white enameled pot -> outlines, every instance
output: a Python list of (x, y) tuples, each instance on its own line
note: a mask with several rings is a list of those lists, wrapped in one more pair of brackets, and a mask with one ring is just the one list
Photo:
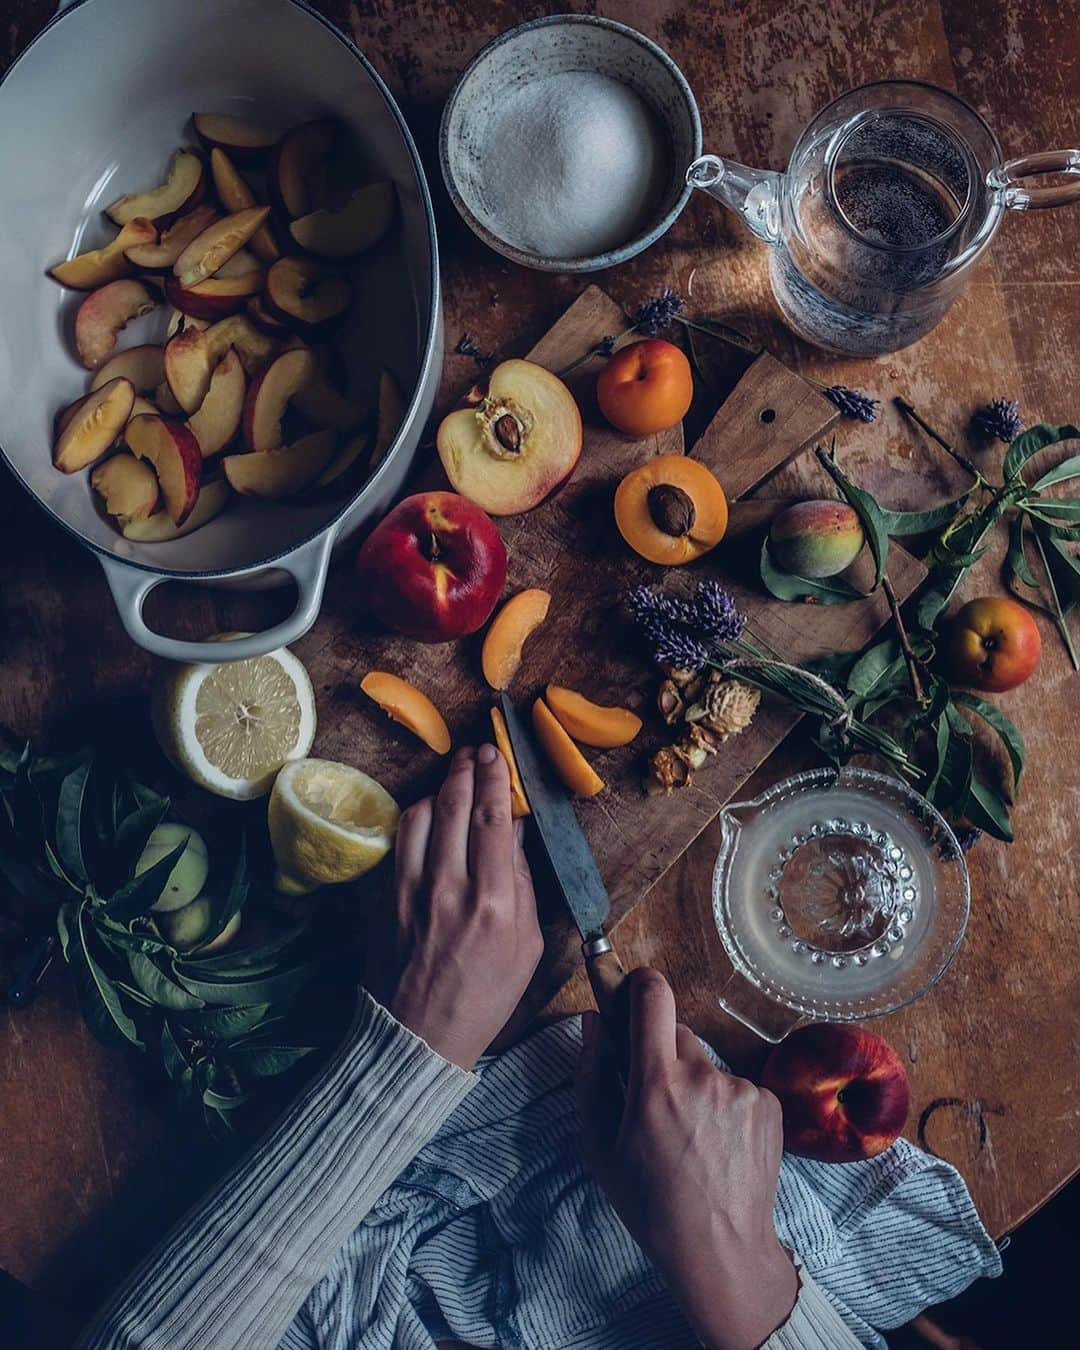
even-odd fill
[[(10, 68), (0, 84), (0, 270), (4, 285), (0, 319), (0, 449), (17, 478), (46, 511), (97, 555), (128, 634), (145, 649), (172, 660), (211, 661), (252, 657), (298, 639), (316, 619), (333, 546), (383, 514), (403, 487), (435, 395), (443, 355), (437, 250), (429, 193), (415, 145), (392, 95), (364, 57), (334, 26), (299, 0), (77, 0), (59, 13)], [(271, 503), (235, 498), (220, 516), (189, 537), (165, 544), (132, 543), (119, 536), (96, 506), (86, 473), (63, 475), (50, 464), (55, 412), (85, 391), (86, 377), (74, 354), (71, 323), (82, 295), (62, 289), (45, 274), (49, 265), (112, 237), (101, 208), (121, 194), (158, 183), (176, 145), (191, 141), (188, 118), (201, 109), (237, 113), (282, 129), (313, 117), (335, 115), (352, 130), (375, 176), (395, 181), (401, 212), (394, 237), (349, 269), (358, 298), (338, 339), (354, 391), (371, 390), (381, 366), (394, 370), (408, 394), (406, 416), (389, 454), (355, 497), (314, 504)], [(293, 578), (299, 595), (291, 616), (270, 630), (226, 643), (184, 642), (154, 633), (143, 620), (143, 603), (154, 586), (176, 579), (234, 586), (273, 585)], [(168, 306), (125, 330), (120, 346), (162, 339)]]

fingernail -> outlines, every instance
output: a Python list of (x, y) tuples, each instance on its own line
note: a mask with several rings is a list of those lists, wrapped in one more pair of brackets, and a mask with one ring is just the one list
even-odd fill
[(498, 752), (495, 746), (489, 743), (485, 743), (480, 746), (477, 754), (478, 761), (482, 764), (490, 764), (494, 762), (497, 756)]

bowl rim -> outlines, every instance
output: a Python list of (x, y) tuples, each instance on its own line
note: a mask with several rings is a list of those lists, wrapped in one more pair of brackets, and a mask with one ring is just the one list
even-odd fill
[(521, 249), (498, 236), (479, 220), (469, 208), (458, 190), (449, 154), (450, 121), (459, 98), (467, 82), (496, 49), (530, 31), (558, 25), (585, 25), (615, 31), (640, 45), (666, 69), (681, 97), (690, 117), (694, 159), (701, 155), (702, 128), (699, 108), (689, 82), (672, 56), (656, 42), (635, 28), (612, 19), (588, 14), (553, 14), (526, 21), (494, 37), (476, 53), (457, 79), (444, 107), (439, 130), (439, 158), (444, 184), (457, 212), (477, 237), (502, 256), (533, 270), (561, 273), (586, 273), (601, 270), (627, 261), (654, 243), (668, 231), (689, 201), (692, 189), (685, 183), (669, 210), (648, 228), (617, 248), (598, 254), (552, 259)]
[[(376, 69), (347, 34), (306, 0), (280, 0), (319, 22), (360, 64), (394, 118), (411, 161), (425, 213), (431, 268), (427, 324), (416, 380), (399, 430), (373, 475), (341, 505), (340, 509), (328, 520), (301, 539), (242, 566), (196, 570), (170, 568), (120, 554), (97, 543), (79, 531), (31, 488), (0, 442), (0, 458), (16, 482), (48, 516), (81, 545), (107, 561), (151, 574), (195, 582), (212, 579), (246, 576), (269, 569), (327, 533), (335, 535), (363, 496), (386, 474), (419, 407), (434, 365), (441, 360), (441, 284), (434, 210), (428, 182), (414, 138), (396, 100)], [(108, 0), (73, 0), (58, 10), (0, 75), (0, 91), (18, 65), (54, 28), (74, 12)]]

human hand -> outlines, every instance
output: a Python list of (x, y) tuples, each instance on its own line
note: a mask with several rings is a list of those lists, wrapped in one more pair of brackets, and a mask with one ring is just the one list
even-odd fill
[(508, 769), (494, 745), (458, 749), (439, 796), (423, 800), (403, 812), (398, 829), (395, 862), (395, 888), (399, 937), (405, 964), (389, 1011), (448, 1061), (470, 1070), (508, 1020), (533, 975), (543, 950), (531, 877), (522, 847), (521, 822), (512, 821)]
[(582, 1154), (628, 1230), (658, 1269), (704, 1343), (714, 1350), (749, 1350), (762, 1344), (791, 1311), (799, 1287), (796, 1271), (774, 1230), (773, 1211), (782, 1147), (781, 1110), (774, 1095), (715, 1068), (690, 1028), (677, 1023), (673, 992), (660, 972), (645, 968), (629, 973), (630, 1066), (623, 1106), (608, 1040), (596, 1014), (585, 1014), (578, 1072), (578, 1098), (582, 1121)]

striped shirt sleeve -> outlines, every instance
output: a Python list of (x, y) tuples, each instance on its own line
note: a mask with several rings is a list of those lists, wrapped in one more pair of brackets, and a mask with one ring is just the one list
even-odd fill
[(323, 1071), (251, 1153), (181, 1221), (104, 1308), (79, 1344), (82, 1350), (238, 1350), (276, 1346), (335, 1253), (389, 1185), (435, 1133), (476, 1082), (475, 1076), (445, 1061), (363, 992), (356, 1019), (346, 1041)]
[(799, 1279), (799, 1289), (795, 1303), (786, 1321), (776, 1329), (763, 1345), (760, 1350), (862, 1350), (862, 1343), (848, 1327), (796, 1256), (795, 1261)]

